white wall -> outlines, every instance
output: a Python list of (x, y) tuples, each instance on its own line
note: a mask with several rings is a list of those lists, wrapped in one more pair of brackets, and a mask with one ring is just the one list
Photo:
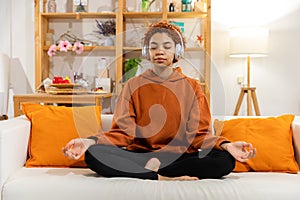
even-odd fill
[[(270, 30), (270, 48), (269, 57), (252, 60), (251, 66), (252, 70), (252, 82), (257, 88), (257, 94), (260, 108), (262, 115), (275, 115), (285, 113), (291, 113), (300, 114), (300, 80), (299, 76), (300, 72), (299, 62), (300, 38), (300, 27), (298, 21), (300, 14), (300, 0), (291, 0), (287, 1), (277, 0), (212, 0), (212, 54), (213, 72), (212, 77), (213, 87), (211, 91), (213, 98), (213, 114), (233, 114), (235, 106), (239, 93), (240, 87), (237, 83), (237, 76), (242, 75), (246, 76), (244, 67), (246, 64), (243, 59), (237, 59), (229, 58), (227, 53), (229, 44), (228, 28), (242, 22), (240, 20), (247, 15), (253, 21), (261, 25), (266, 25)], [(13, 1), (0, 0), (1, 25), (2, 29), (0, 35), (0, 50), (8, 53), (12, 59), (12, 68), (11, 81), (14, 86), (15, 93), (31, 93), (34, 89), (34, 34), (33, 11), (33, 1), (25, 0), (11, 0)], [(241, 114), (245, 114), (245, 105), (242, 106)], [(10, 2), (12, 18), (10, 24)], [(256, 18), (259, 12), (264, 14)], [(236, 14), (231, 10), (234, 7)], [(274, 9), (275, 13), (269, 14)], [(244, 8), (249, 12), (244, 12)]]
[(7, 110), (8, 88), (8, 71), (10, 67), (9, 66), (9, 57), (11, 52), (10, 43), (9, 44), (10, 38), (10, 23), (11, 25), (10, 18), (7, 16), (10, 16), (10, 5), (11, 4), (7, 3), (2, 6), (0, 6), (0, 21), (1, 25), (0, 38), (0, 44), (1, 42), (0, 49), (0, 100), (0, 115), (7, 114)]
[[(251, 80), (252, 86), (256, 86), (256, 91), (258, 98), (259, 107), (262, 115), (277, 115), (285, 113), (289, 113), (300, 114), (300, 80), (299, 76), (300, 72), (299, 62), (300, 42), (300, 26), (298, 20), (300, 16), (300, 0), (281, 1), (273, 0), (262, 0), (258, 1), (254, 0), (249, 1), (243, 0), (229, 0), (225, 1), (219, 0), (212, 0), (212, 58), (213, 66), (216, 71), (212, 76), (212, 83), (214, 87), (212, 88), (213, 100), (213, 104), (220, 104), (218, 110), (214, 110), (214, 114), (223, 114), (232, 115), (234, 111), (240, 91), (240, 86), (237, 82), (237, 76), (244, 76), (246, 81), (246, 59), (228, 58), (229, 39), (229, 35), (228, 31), (230, 27), (248, 24), (251, 25), (260, 25), (269, 28), (269, 53), (268, 57), (262, 58), (256, 58), (251, 60)], [(246, 115), (246, 110), (245, 99), (240, 111), (240, 115)], [(225, 92), (220, 92), (220, 85), (213, 83), (220, 78)], [(219, 101), (219, 97), (225, 99), (225, 102)]]
[(34, 58), (34, 6), (33, 1), (23, 0), (11, 0), (12, 8), (12, 29), (11, 36), (12, 52), (11, 59), (12, 57), (11, 70), (11, 81), (15, 94), (30, 93), (34, 92), (34, 77), (35, 75)]
[(19, 0), (5, 1), (7, 0), (0, 0), (1, 5), (0, 20), (1, 24), (0, 43), (1, 41), (0, 52), (7, 54), (10, 58), (10, 81), (11, 85), (14, 89), (14, 93), (32, 93), (34, 90), (34, 35), (33, 8), (33, 1)]

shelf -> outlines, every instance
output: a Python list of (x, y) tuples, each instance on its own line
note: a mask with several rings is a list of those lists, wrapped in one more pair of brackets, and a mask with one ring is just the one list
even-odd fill
[[(142, 50), (140, 42), (136, 43), (130, 43), (130, 39), (135, 39), (135, 35), (127, 35), (130, 28), (143, 28), (151, 22), (162, 20), (179, 21), (187, 21), (186, 26), (191, 26), (195, 25), (195, 34), (190, 35), (188, 39), (194, 40), (197, 34), (202, 34), (205, 39), (203, 48), (194, 43), (188, 46), (193, 46), (185, 49), (187, 57), (191, 55), (196, 62), (200, 64), (204, 79), (200, 81), (209, 102), (210, 74), (210, 61), (206, 58), (206, 54), (210, 56), (211, 46), (211, 0), (204, 0), (206, 3), (207, 12), (168, 12), (168, 8), (169, 0), (160, 0), (161, 4), (161, 12), (134, 12), (125, 11), (128, 0), (116, 0), (118, 9), (114, 12), (97, 12), (96, 10), (92, 12), (79, 12), (81, 13), (70, 12), (46, 13), (46, 5), (47, 1), (43, 0), (42, 3), (39, 1), (35, 1), (35, 42), (35, 72), (35, 84), (38, 88), (43, 80), (51, 75), (51, 62), (58, 62), (54, 59), (49, 59), (47, 52), (50, 46), (45, 44), (47, 33), (53, 30), (58, 35), (65, 27), (73, 31), (82, 28), (79, 33), (74, 32), (74, 34), (87, 34), (84, 32), (90, 32), (92, 20), (99, 19), (114, 19), (116, 23), (116, 37), (114, 46), (84, 46), (84, 53), (79, 56), (87, 57), (93, 51), (97, 51), (95, 55), (102, 54), (107, 54), (115, 58), (115, 63), (114, 76), (115, 80), (120, 80), (124, 72), (124, 61), (127, 57), (123, 55), (128, 53), (132, 56), (140, 56)], [(90, 5), (96, 8), (96, 6), (105, 5), (104, 1), (94, 1)], [(122, 86), (116, 83), (115, 90), (117, 94), (122, 90)], [(138, 26), (133, 26), (135, 22)], [(140, 36), (136, 39), (141, 40)], [(88, 29), (84, 28), (88, 25)], [(187, 32), (191, 30), (187, 29)]]
[(91, 18), (114, 18), (116, 17), (116, 13), (114, 12), (91, 12), (89, 13), (41, 13), (41, 17), (42, 16), (49, 19), (74, 19)]
[[(85, 46), (84, 49), (84, 51), (99, 50), (103, 50), (114, 51), (116, 49), (115, 46)], [(49, 46), (44, 46), (43, 49), (45, 51), (49, 51), (47, 50), (51, 47)], [(58, 50), (58, 47), (57, 48)], [(71, 52), (71, 49), (70, 50)]]
[(162, 18), (163, 13), (161, 12), (124, 12), (123, 15), (126, 18)]
[[(168, 18), (205, 18), (207, 15), (207, 13), (205, 12), (168, 12), (167, 15)], [(163, 14), (162, 12), (124, 12), (123, 15), (126, 18), (162, 18)]]
[(207, 13), (203, 12), (168, 12), (167, 15), (168, 18), (205, 18), (207, 15)]

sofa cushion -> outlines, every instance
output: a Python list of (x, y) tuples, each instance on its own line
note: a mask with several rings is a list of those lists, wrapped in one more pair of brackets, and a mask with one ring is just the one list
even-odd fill
[(95, 134), (101, 129), (101, 122), (100, 118), (101, 112), (101, 107), (97, 106), (70, 107), (60, 106), (46, 106), (38, 104), (23, 104), (22, 108), (26, 116), (31, 122), (31, 132), (29, 144), (29, 158), (26, 163), (26, 167), (44, 167), (48, 166), (63, 167), (82, 167), (86, 166), (83, 159), (75, 160), (70, 160), (62, 154), (62, 147), (66, 145), (67, 142), (74, 138), (85, 137)]
[(253, 144), (253, 145), (257, 150), (257, 154), (255, 158), (249, 160), (245, 163), (237, 162), (234, 171), (239, 172), (252, 171), (265, 171), (297, 173), (299, 169), (294, 157), (294, 152), (292, 140), (291, 124), (294, 118), (294, 115), (284, 115), (279, 117), (257, 118), (243, 118), (228, 120), (223, 123), (219, 121), (216, 121), (216, 134), (221, 131), (221, 135), (227, 138), (231, 141), (245, 141)]
[(105, 178), (97, 175), (89, 169), (63, 168), (19, 168), (6, 182), (2, 192), (2, 200), (36, 200), (40, 199), (45, 200), (97, 200), (101, 199), (106, 200), (131, 199), (154, 200), (152, 199), (173, 200), (196, 200), (207, 199), (230, 200), (242, 199), (245, 200), (268, 199), (277, 200), (285, 199), (290, 200), (297, 200), (300, 196), (299, 183), (300, 185), (300, 174), (273, 173), (267, 172), (232, 173), (221, 179), (204, 179), (196, 181), (168, 181), (146, 180), (131, 178)]

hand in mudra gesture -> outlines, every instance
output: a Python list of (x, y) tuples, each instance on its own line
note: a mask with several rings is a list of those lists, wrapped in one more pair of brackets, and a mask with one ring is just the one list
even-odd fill
[(225, 143), (221, 145), (222, 148), (226, 150), (237, 160), (241, 162), (246, 162), (248, 159), (253, 158), (256, 156), (256, 148), (253, 148), (252, 144), (250, 143), (245, 142), (241, 141), (236, 141), (238, 142)]
[(62, 148), (62, 151), (65, 156), (66, 156), (70, 159), (74, 159), (76, 160), (80, 158), (86, 151), (91, 145), (95, 144), (95, 141), (91, 139), (75, 138), (77, 139), (72, 139), (71, 141), (67, 143), (65, 147)]

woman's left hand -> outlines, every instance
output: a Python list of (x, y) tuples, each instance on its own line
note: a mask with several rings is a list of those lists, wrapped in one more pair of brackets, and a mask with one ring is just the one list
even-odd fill
[(222, 148), (226, 150), (237, 160), (241, 162), (245, 162), (249, 159), (255, 157), (256, 153), (256, 149), (254, 148), (253, 147), (251, 143), (244, 142), (240, 141), (236, 141), (238, 142), (225, 143), (221, 145)]

